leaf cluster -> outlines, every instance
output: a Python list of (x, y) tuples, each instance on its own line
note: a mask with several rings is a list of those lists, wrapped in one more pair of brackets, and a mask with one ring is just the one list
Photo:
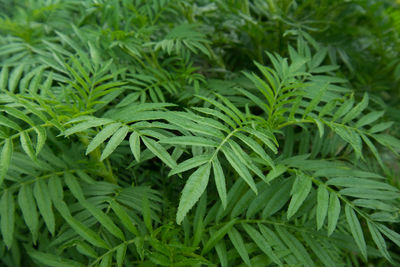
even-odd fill
[[(331, 6), (331, 1), (224, 1), (124, 0), (94, 1), (0, 1), (0, 52), (0, 266), (345, 266), (358, 266), (372, 263), (381, 266), (400, 265), (399, 204), (400, 191), (395, 168), (399, 166), (400, 140), (395, 130), (398, 126), (398, 96), (386, 102), (385, 94), (392, 94), (398, 81), (398, 7), (388, 1), (339, 1)], [(354, 26), (364, 19), (377, 15), (388, 20), (380, 23), (375, 17), (368, 26)], [(387, 58), (394, 59), (387, 69), (374, 73)], [(352, 34), (367, 38), (372, 43), (366, 48)], [(343, 37), (339, 43), (331, 40), (338, 35)], [(393, 30), (378, 35), (383, 30), (393, 26)], [(363, 88), (369, 78), (372, 82), (369, 88)], [(368, 11), (360, 15), (360, 7)]]

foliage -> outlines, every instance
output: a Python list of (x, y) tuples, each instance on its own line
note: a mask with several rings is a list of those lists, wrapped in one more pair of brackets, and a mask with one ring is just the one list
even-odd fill
[(399, 6), (391, 1), (265, 0), (243, 1), (229, 0), (207, 1), (144, 0), (60, 1), (2, 0), (0, 4), (0, 152), (0, 261), (3, 266), (358, 266), (370, 263), (383, 266), (400, 264), (399, 201), (398, 161), (400, 152), (399, 127), (399, 91), (400, 71)]

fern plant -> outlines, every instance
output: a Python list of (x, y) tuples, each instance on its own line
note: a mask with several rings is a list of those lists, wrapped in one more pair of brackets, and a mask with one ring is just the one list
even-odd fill
[[(331, 31), (328, 20), (317, 22), (303, 16), (312, 1), (100, 1), (4, 1), (0, 6), (17, 6), (1, 13), (0, 60), (0, 266), (358, 266), (368, 264), (382, 266), (399, 265), (399, 185), (395, 170), (400, 150), (400, 141), (394, 130), (398, 125), (377, 93), (361, 91), (348, 70), (335, 60), (333, 47), (316, 38), (315, 27), (322, 33)], [(327, 11), (326, 0), (313, 15), (322, 20)], [(269, 46), (264, 39), (263, 31), (270, 33), (274, 41)]]

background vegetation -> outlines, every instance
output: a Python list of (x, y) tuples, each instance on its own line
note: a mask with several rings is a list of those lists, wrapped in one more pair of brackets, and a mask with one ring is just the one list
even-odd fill
[(386, 0), (184, 0), (39, 0), (0, 0), (0, 266), (346, 266), (400, 266), (399, 203), (400, 41), (400, 6), (396, 1)]

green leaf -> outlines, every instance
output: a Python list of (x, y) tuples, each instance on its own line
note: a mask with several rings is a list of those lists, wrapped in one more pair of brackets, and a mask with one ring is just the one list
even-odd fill
[(217, 190), (218, 193), (221, 200), (222, 205), (225, 209), (227, 205), (227, 200), (226, 183), (224, 173), (221, 165), (219, 161), (217, 156), (215, 156), (212, 161), (214, 177)]
[[(273, 106), (274, 100), (273, 101), (274, 94), (271, 88), (268, 84), (253, 73), (252, 74), (244, 73), (246, 77), (252, 81), (256, 86), (258, 90), (262, 93), (267, 100), (268, 102), (268, 106)], [(258, 65), (256, 66), (260, 66), (262, 65)]]
[(89, 119), (85, 121), (75, 125), (72, 127), (64, 131), (64, 136), (66, 137), (75, 133), (84, 131), (90, 128), (95, 127), (101, 126), (112, 122), (113, 121), (109, 119), (90, 117), (92, 118), (87, 118)]
[(384, 123), (380, 123), (375, 125), (368, 130), (368, 132), (372, 134), (374, 133), (378, 133), (384, 131), (389, 128), (395, 123), (393, 122), (382, 122)]
[(77, 180), (77, 178), (70, 173), (69, 172), (65, 172), (64, 177), (65, 182), (74, 197), (78, 199), (78, 201), (82, 201), (85, 199), (84, 196), (83, 191), (80, 185)]
[[(205, 191), (205, 193), (201, 196), (198, 204), (196, 208), (195, 214), (193, 222), (193, 238), (192, 245), (193, 247), (197, 247), (199, 243), (200, 243), (204, 233), (204, 217), (206, 209), (207, 201), (207, 191)], [(188, 222), (188, 220), (185, 221)]]
[(397, 138), (391, 135), (385, 134), (377, 134), (373, 135), (373, 137), (377, 141), (384, 146), (385, 146), (395, 151), (400, 151), (400, 140)]
[(36, 243), (36, 241), (38, 234), (39, 221), (38, 214), (35, 201), (33, 195), (31, 185), (23, 185), (20, 189), (18, 195), (18, 203), (23, 215), (24, 220), (29, 229), (32, 234), (34, 242)]
[(151, 211), (148, 198), (147, 197), (146, 192), (143, 197), (142, 204), (143, 208), (142, 209), (143, 216), (143, 220), (147, 229), (148, 229), (151, 234), (153, 231), (151, 216)]
[(89, 144), (86, 151), (86, 155), (93, 151), (95, 149), (111, 136), (120, 128), (121, 124), (119, 123), (113, 123), (111, 124), (110, 124), (105, 127), (95, 136)]
[(282, 227), (276, 225), (276, 230), (279, 235), (290, 250), (300, 262), (302, 265), (307, 266), (315, 266), (314, 263), (311, 258), (307, 251), (297, 238), (290, 233), (285, 229)]
[(0, 125), (2, 125), (9, 128), (13, 129), (17, 131), (22, 131), (22, 129), (18, 124), (4, 116), (0, 115)]
[(140, 152), (141, 154), (140, 145), (140, 137), (138, 133), (134, 131), (135, 132), (132, 132), (129, 138), (130, 150), (131, 148), (132, 153), (134, 156), (137, 162), (140, 162)]
[(291, 200), (289, 204), (287, 216), (288, 219), (294, 215), (300, 207), (309, 194), (312, 187), (312, 182), (311, 177), (307, 177), (306, 175), (302, 173), (298, 173), (291, 192), (292, 196)]
[(350, 121), (359, 116), (364, 109), (368, 106), (369, 98), (368, 94), (366, 92), (361, 102), (354, 107), (351, 111), (346, 114), (342, 121), (343, 125), (344, 124)]
[(335, 262), (329, 254), (327, 249), (319, 244), (314, 238), (307, 233), (302, 233), (303, 238), (314, 253), (320, 260), (325, 266), (331, 267), (335, 267), (337, 266), (337, 262)]
[(110, 253), (105, 255), (104, 255), (100, 262), (99, 267), (111, 267), (112, 265), (112, 254)]
[(24, 131), (20, 133), (20, 139), (21, 145), (24, 151), (33, 161), (37, 161), (36, 155), (33, 147), (32, 142), (28, 134)]
[(37, 135), (36, 152), (36, 156), (38, 155), (45, 144), (46, 143), (47, 135), (46, 129), (40, 126), (36, 126), (38, 127), (34, 127), (35, 132), (36, 130)]
[(180, 163), (178, 165), (171, 169), (171, 170), (168, 175), (169, 176), (186, 171), (204, 164), (210, 160), (211, 156), (212, 155), (201, 155), (197, 156), (194, 156), (194, 157)]
[(378, 119), (383, 116), (384, 112), (385, 111), (373, 111), (364, 116), (359, 119), (355, 125), (356, 128), (358, 128), (362, 127), (366, 125), (370, 125), (370, 124)]
[(377, 210), (377, 209), (390, 212), (396, 212), (398, 209), (395, 205), (387, 203), (382, 202), (382, 201), (371, 199), (357, 199), (352, 202), (354, 205), (367, 208)]
[[(215, 245), (215, 249), (219, 258), (221, 267), (228, 267), (228, 257), (225, 242), (222, 240)], [(213, 234), (215, 233), (210, 233)]]
[(51, 199), (52, 199), (53, 203), (59, 202), (63, 201), (63, 192), (64, 194), (63, 187), (61, 181), (61, 180), (58, 176), (54, 176), (50, 178), (48, 183), (48, 187)]
[(276, 146), (272, 141), (277, 141), (272, 138), (274, 136), (268, 136), (262, 132), (251, 128), (249, 127), (244, 127), (244, 130), (249, 133), (260, 139), (262, 142), (276, 154), (278, 153), (278, 150)]
[(274, 169), (270, 170), (266, 177), (266, 182), (268, 183), (272, 181), (276, 178), (280, 176), (281, 175), (286, 172), (287, 168), (286, 166), (282, 165), (276, 165), (276, 167)]
[(0, 91), (2, 91), (6, 90), (6, 88), (8, 81), (8, 77), (9, 71), (8, 66), (4, 65), (3, 64), (0, 76)]
[(352, 234), (355, 241), (361, 252), (361, 253), (365, 260), (367, 260), (367, 250), (365, 241), (361, 226), (359, 221), (352, 207), (347, 204), (345, 207), (345, 213), (348, 225), (349, 225), (351, 233)]
[(12, 245), (14, 237), (15, 219), (15, 205), (13, 196), (10, 190), (5, 190), (2, 196), (0, 203), (1, 203), (0, 208), (1, 221), (0, 222), (0, 227), (5, 245), (10, 249)]
[(290, 197), (290, 193), (292, 185), (293, 184), (292, 179), (285, 179), (283, 183), (280, 183), (280, 187), (272, 193), (270, 198), (268, 202), (265, 205), (265, 207), (262, 213), (262, 218), (267, 218), (271, 216), (281, 209), (285, 204), (286, 204)]
[(206, 138), (195, 136), (177, 136), (175, 137), (171, 137), (164, 139), (160, 140), (160, 143), (170, 144), (179, 145), (198, 146), (203, 147), (217, 147), (218, 143)]
[(118, 267), (122, 267), (124, 263), (125, 255), (126, 257), (127, 245), (124, 243), (117, 248), (117, 253), (116, 257), (117, 265)]
[(237, 115), (237, 117), (239, 117), (241, 121), (245, 121), (245, 117), (241, 111), (230, 101), (225, 97), (217, 93), (215, 93), (216, 96), (223, 101), (225, 105)]
[(248, 266), (252, 266), (247, 250), (244, 244), (244, 241), (240, 234), (235, 228), (236, 227), (232, 227), (228, 232), (228, 235), (233, 245), (238, 252), (240, 256), (246, 264)]
[(114, 223), (112, 219), (108, 216), (100, 209), (91, 203), (85, 200), (81, 200), (80, 202), (82, 206), (88, 210), (97, 220), (100, 224), (112, 234), (118, 238), (124, 241), (126, 239), (125, 238), (122, 232)]
[(318, 119), (313, 118), (312, 120), (316, 123), (317, 127), (318, 127), (320, 139), (321, 138), (324, 136), (324, 124)]
[(28, 253), (30, 257), (44, 265), (52, 267), (56, 266), (59, 267), (83, 267), (86, 266), (74, 260), (66, 259), (49, 253), (39, 252), (41, 251), (29, 250)]
[(113, 135), (107, 144), (101, 155), (100, 161), (101, 159), (101, 161), (108, 157), (120, 144), (125, 138), (129, 131), (129, 127), (127, 126), (123, 126)]
[(384, 189), (386, 190), (399, 192), (399, 190), (395, 187), (387, 183), (383, 182), (376, 181), (369, 179), (358, 178), (352, 177), (337, 177), (329, 179), (326, 183), (328, 185), (332, 185), (336, 186), (360, 188), (375, 189)]
[(84, 255), (94, 258), (98, 258), (98, 256), (96, 252), (90, 245), (85, 242), (79, 241), (76, 242), (76, 247), (78, 251)]
[(321, 99), (325, 93), (327, 89), (328, 85), (329, 84), (324, 84), (326, 85), (322, 86), (318, 93), (311, 101), (307, 106), (304, 112), (303, 113), (303, 120), (307, 115), (307, 114), (314, 110), (314, 109), (321, 101)]
[(165, 148), (155, 141), (154, 140), (143, 136), (142, 139), (147, 148), (155, 155), (160, 159), (168, 166), (171, 168), (173, 168), (177, 165), (175, 161), (171, 158), (170, 154), (167, 152)]
[(6, 138), (8, 139), (5, 139), (1, 154), (0, 161), (0, 186), (1, 186), (4, 180), (9, 168), (12, 156), (13, 150), (13, 143), (11, 138)]
[(32, 126), (35, 126), (35, 124), (30, 117), (29, 117), (23, 112), (18, 109), (8, 106), (1, 106), (0, 110), (4, 110), (5, 111), (12, 116), (21, 120)]
[(378, 151), (375, 146), (367, 136), (363, 134), (361, 134), (361, 136), (363, 140), (367, 145), (371, 151), (381, 167), (382, 167), (383, 170), (385, 167), (379, 152)]
[[(208, 108), (198, 107), (193, 107), (193, 109), (205, 114), (210, 115), (214, 117), (218, 118), (222, 121), (226, 123), (233, 128), (237, 127), (236, 126), (236, 123), (233, 121), (227, 116), (221, 112), (217, 110)], [(223, 130), (227, 132), (230, 132), (230, 129), (224, 125), (221, 126), (216, 129), (220, 129)]]
[(283, 265), (279, 258), (278, 257), (272, 250), (271, 246), (259, 232), (251, 226), (247, 224), (242, 224), (243, 227), (248, 234), (254, 241), (261, 250), (262, 251), (275, 263), (279, 266)]
[[(209, 128), (210, 127), (219, 130), (221, 130), (227, 133), (231, 132), (231, 130), (226, 126), (219, 121), (214, 118), (202, 117), (204, 116), (197, 115), (190, 113), (177, 113), (181, 116), (185, 118), (189, 118), (199, 124), (205, 128)], [(221, 119), (223, 122), (227, 123), (226, 119), (230, 120), (229, 119), (229, 117), (224, 115), (224, 114), (216, 110), (211, 110), (207, 108), (192, 108), (206, 114), (212, 114), (217, 118)], [(232, 121), (233, 125), (236, 125), (233, 123)]]
[(109, 249), (109, 246), (92, 230), (79, 221), (74, 218), (70, 216), (66, 216), (64, 213), (64, 217), (67, 222), (75, 231), (78, 234), (87, 241), (93, 245), (99, 247), (107, 249)]
[(222, 239), (228, 232), (233, 226), (236, 223), (237, 219), (235, 218), (227, 223), (216, 232), (215, 233), (211, 235), (210, 239), (206, 242), (201, 253), (203, 255), (210, 251), (211, 249), (215, 247), (216, 243)]
[(237, 90), (248, 98), (264, 111), (266, 114), (270, 114), (270, 107), (262, 100), (258, 97), (251, 93), (246, 90), (239, 88), (234, 88)]
[(231, 165), (236, 171), (239, 175), (250, 187), (257, 195), (257, 188), (251, 175), (247, 168), (237, 157), (230, 148), (224, 147), (221, 148), (226, 158)]
[(338, 125), (330, 124), (331, 127), (335, 132), (337, 134), (345, 141), (349, 143), (352, 146), (358, 157), (362, 157), (362, 142), (360, 136), (355, 131), (348, 127), (340, 125)]
[(207, 186), (210, 174), (211, 164), (209, 163), (202, 166), (193, 173), (189, 178), (184, 187), (182, 191), (182, 195), (180, 200), (177, 213), (176, 218), (177, 223), (180, 224), (188, 212), (194, 205), (199, 199), (205, 190)]
[(266, 177), (265, 176), (261, 170), (255, 165), (254, 166), (253, 161), (245, 151), (241, 148), (239, 144), (231, 140), (228, 140), (227, 142), (232, 150), (234, 154), (239, 162), (243, 162), (247, 168), (248, 168), (258, 176), (262, 179), (265, 180)]
[[(354, 103), (354, 98), (352, 94), (349, 99), (345, 99), (345, 102), (342, 104), (340, 106), (337, 110), (332, 118), (332, 121), (335, 121), (339, 118), (343, 116), (348, 113), (351, 108), (353, 107)], [(331, 101), (330, 103), (335, 103), (332, 101)], [(329, 104), (329, 103), (327, 104), (328, 106)]]
[(54, 214), (52, 208), (52, 203), (47, 185), (45, 183), (42, 179), (39, 179), (35, 182), (33, 191), (40, 213), (42, 216), (48, 229), (53, 236), (55, 232), (55, 219)]
[(148, 256), (151, 261), (152, 262), (156, 264), (156, 266), (171, 266), (171, 263), (168, 257), (163, 254), (157, 252), (153, 252)]
[(173, 124), (178, 126), (182, 128), (183, 130), (190, 131), (194, 133), (199, 133), (207, 136), (211, 136), (217, 138), (222, 138), (224, 137), (222, 133), (218, 130), (214, 128), (210, 127), (205, 127), (195, 121), (192, 121), (186, 118), (189, 116), (187, 114), (184, 118), (183, 116), (184, 115), (177, 112), (174, 113), (170, 114), (167, 118), (167, 120)]
[(233, 134), (238, 137), (241, 140), (248, 146), (264, 160), (270, 166), (274, 168), (275, 166), (273, 161), (270, 156), (266, 153), (259, 143), (257, 143), (254, 139), (250, 138), (243, 134), (235, 132), (237, 133)]
[(322, 185), (319, 185), (317, 193), (317, 208), (316, 212), (317, 230), (319, 230), (323, 226), (326, 215), (327, 215), (329, 203), (329, 193), (326, 187)]
[(398, 199), (400, 195), (400, 193), (398, 192), (380, 190), (368, 189), (360, 187), (356, 188), (352, 187), (354, 188), (346, 188), (339, 191), (340, 194), (343, 195), (359, 198), (372, 199), (378, 199), (385, 200)]
[(376, 245), (377, 245), (378, 249), (382, 255), (383, 256), (390, 262), (393, 264), (393, 261), (388, 251), (387, 250), (386, 242), (377, 228), (374, 224), (374, 223), (368, 220), (367, 219), (367, 224), (373, 240)]
[(382, 224), (377, 224), (376, 226), (378, 227), (379, 231), (385, 235), (388, 238), (392, 241), (398, 246), (400, 247), (400, 234), (390, 229), (386, 226)]
[(115, 201), (112, 201), (109, 203), (111, 208), (117, 216), (121, 222), (129, 231), (135, 235), (139, 235), (139, 233), (135, 226), (133, 221), (129, 216), (122, 206)]
[(229, 108), (224, 105), (213, 99), (201, 96), (196, 96), (203, 100), (210, 103), (224, 112), (231, 118), (239, 125), (241, 125), (241, 121), (239, 117)]
[(17, 65), (19, 66), (17, 67), (11, 72), (9, 80), (8, 89), (10, 92), (14, 92), (17, 87), (18, 84), (25, 66), (25, 64), (21, 63)]
[(336, 227), (339, 217), (341, 208), (340, 201), (336, 194), (336, 193), (331, 192), (330, 194), (328, 212), (328, 236), (330, 236), (334, 231)]

